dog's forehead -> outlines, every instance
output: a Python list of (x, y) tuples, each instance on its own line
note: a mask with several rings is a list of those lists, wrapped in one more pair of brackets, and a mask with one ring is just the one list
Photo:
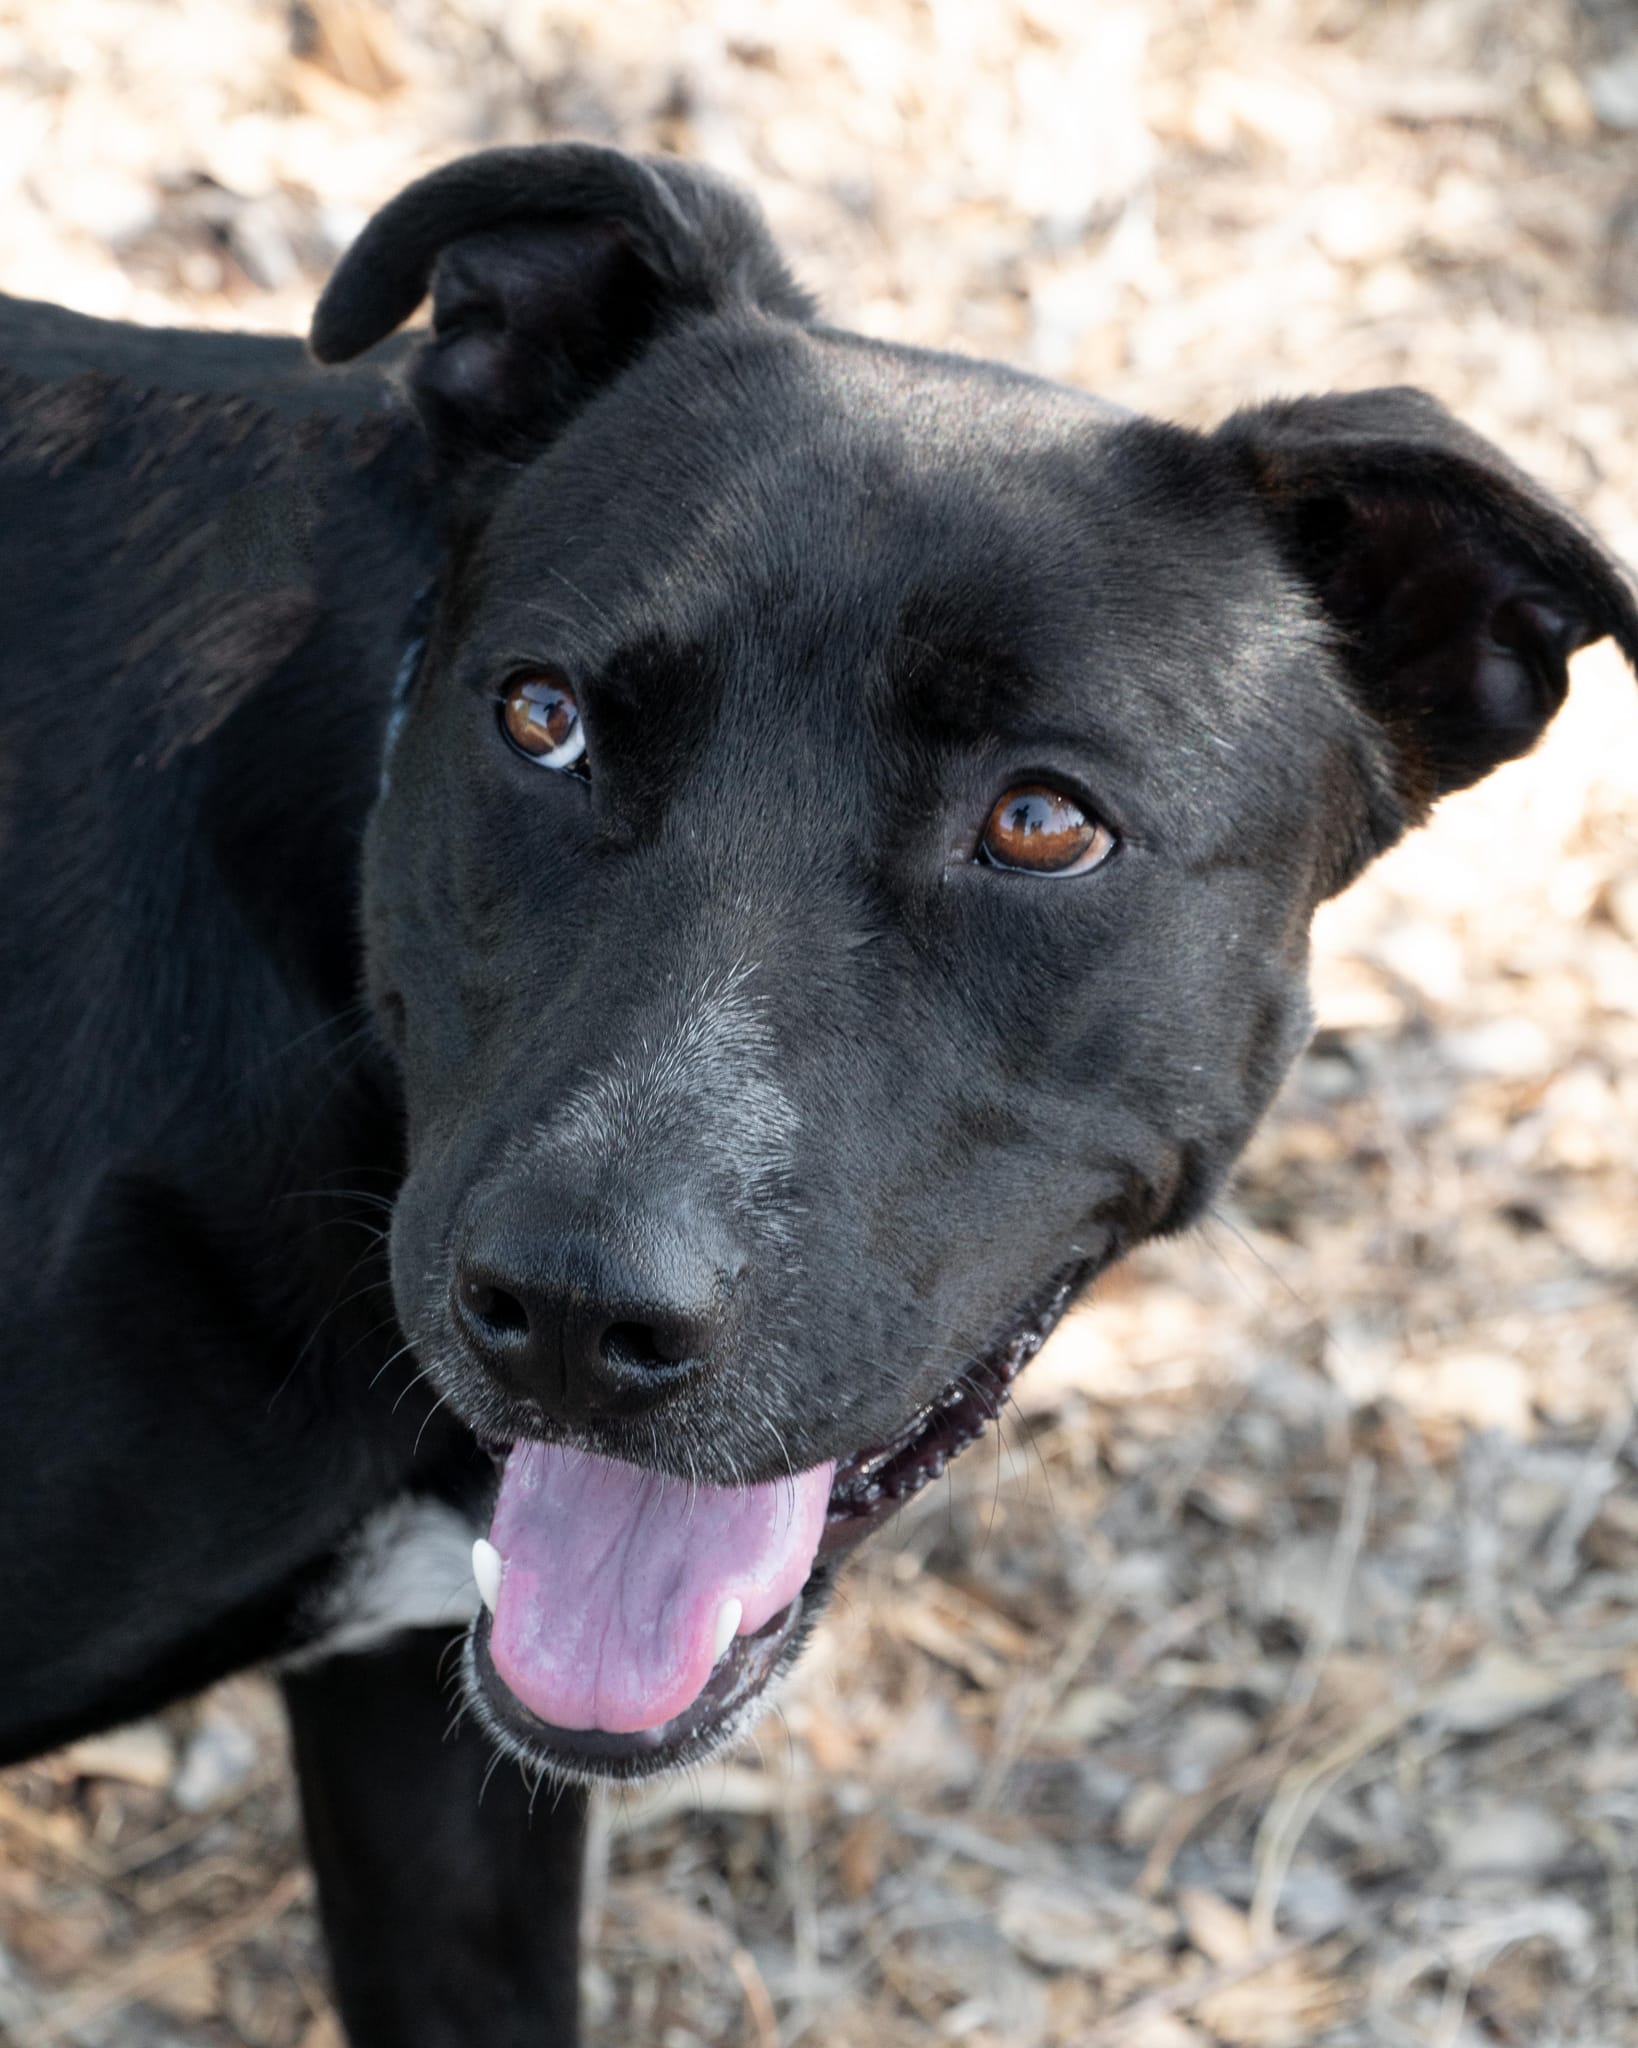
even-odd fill
[(1100, 439), (1118, 432), (1126, 416), (1095, 400), (1000, 367), (766, 321), (714, 321), (676, 338), (634, 366), (515, 481), (491, 522), (477, 565), (494, 600), (522, 597), (554, 569), (610, 599), (664, 603), (675, 628), (689, 630), (678, 606), (782, 579), (816, 600), (843, 581), (855, 598), (943, 563), (955, 574), (1002, 551), (1069, 581)]

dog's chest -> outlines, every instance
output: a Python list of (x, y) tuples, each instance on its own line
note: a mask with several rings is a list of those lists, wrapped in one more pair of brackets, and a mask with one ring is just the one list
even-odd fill
[(458, 1631), (473, 1620), (479, 1604), (472, 1571), (472, 1546), (483, 1525), (444, 1501), (404, 1495), (370, 1516), (340, 1555), (335, 1576), (310, 1610), (303, 1641), (283, 1663), (294, 1669), (332, 1657), (366, 1653), (404, 1632), (423, 1629)]

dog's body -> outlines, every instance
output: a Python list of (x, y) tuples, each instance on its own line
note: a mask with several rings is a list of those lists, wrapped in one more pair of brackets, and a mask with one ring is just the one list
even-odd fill
[[(384, 413), (378, 376), (311, 395), (316, 372), (301, 345), (146, 335), (27, 306), (4, 305), (0, 494), (8, 560), (0, 723), (0, 1034), (7, 1072), (0, 1156), (0, 1285), (7, 1350), (0, 1432), (7, 1501), (0, 1584), (7, 1640), (0, 1748), (11, 1759), (142, 1712), (238, 1668), (330, 1637), (395, 1648), (335, 1662), (298, 1659), (287, 1680), (314, 1851), (335, 1925), (340, 1989), (360, 2041), (504, 2043), (572, 2038), (579, 1808), (574, 1797), (529, 1811), (510, 1772), (478, 1803), (488, 1754), (473, 1738), (448, 1747), (447, 1636), (477, 1605), (454, 1514), (491, 1470), (418, 1388), (394, 1330), (377, 1229), (402, 1163), (399, 1118), (359, 1035), (356, 958), (360, 821), (375, 793), (392, 674), (432, 551), (426, 479), (408, 422)], [(395, 1587), (377, 1539), (397, 1534), (417, 1583)], [(404, 1622), (443, 1623), (435, 1637), (396, 1637)]]
[[(1247, 413), (1212, 437), (1152, 425), (999, 369), (864, 343), (818, 326), (745, 205), (698, 174), (577, 150), (493, 153), (423, 183), (372, 224), (320, 305), (313, 360), (294, 342), (149, 334), (0, 303), (0, 1295), (6, 1336), (0, 1753), (20, 1757), (264, 1659), (281, 1658), (342, 2007), (355, 2041), (409, 2048), (572, 2040), (580, 1795), (475, 1797), (490, 1751), (472, 1732), (447, 1747), (436, 1663), (478, 1604), (458, 1553), (495, 1517), (465, 1686), (490, 1736), (562, 1779), (634, 1775), (720, 1747), (798, 1648), (839, 1556), (976, 1433), (1062, 1305), (1134, 1241), (1200, 1213), (1303, 1039), (1306, 930), (1313, 908), (1446, 792), (1530, 745), (1562, 699), (1566, 653), (1605, 632), (1638, 651), (1638, 615), (1625, 579), (1570, 519), (1428, 402), (1391, 392)], [(387, 340), (437, 269), (435, 339), (417, 351)]]

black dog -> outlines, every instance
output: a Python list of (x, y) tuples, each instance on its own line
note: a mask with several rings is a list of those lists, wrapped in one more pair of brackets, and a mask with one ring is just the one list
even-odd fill
[[(1310, 913), (1446, 794), (1530, 747), (1563, 700), (1568, 653), (1607, 633), (1638, 659), (1638, 609), (1624, 576), (1574, 520), (1426, 397), (1397, 390), (1257, 407), (1208, 435), (1150, 422), (1001, 368), (864, 341), (822, 325), (744, 200), (691, 168), (573, 147), (484, 154), (423, 180), (371, 222), (319, 303), (311, 358), (293, 341), (135, 333), (24, 304), (0, 310), (0, 1089), (0, 1280), (5, 1340), (0, 1750), (15, 1758), (280, 1657), (345, 2023), (380, 2048), (572, 2040), (580, 1798), (476, 1797), (495, 1742), (561, 1781), (638, 1776), (711, 1753), (746, 1723), (821, 1608), (838, 1559), (982, 1429), (1054, 1319), (1124, 1249), (1200, 1214), (1303, 1041)], [(446, 1745), (438, 1660), (470, 1616), (463, 1687), (483, 1738)], [(387, 341), (432, 288), (431, 336)]]

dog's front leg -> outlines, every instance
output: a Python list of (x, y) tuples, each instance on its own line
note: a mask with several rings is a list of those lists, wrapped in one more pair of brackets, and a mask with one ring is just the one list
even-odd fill
[(581, 1794), (543, 1787), (533, 1805), (514, 1768), (502, 1766), (485, 1787), (493, 1752), (470, 1727), (448, 1742), (447, 1633), (417, 1632), (378, 1652), (337, 1658), (286, 1676), (284, 1684), (307, 1830), (340, 2011), (353, 2048), (573, 2048), (577, 2038), (578, 1917), (585, 1813)]

